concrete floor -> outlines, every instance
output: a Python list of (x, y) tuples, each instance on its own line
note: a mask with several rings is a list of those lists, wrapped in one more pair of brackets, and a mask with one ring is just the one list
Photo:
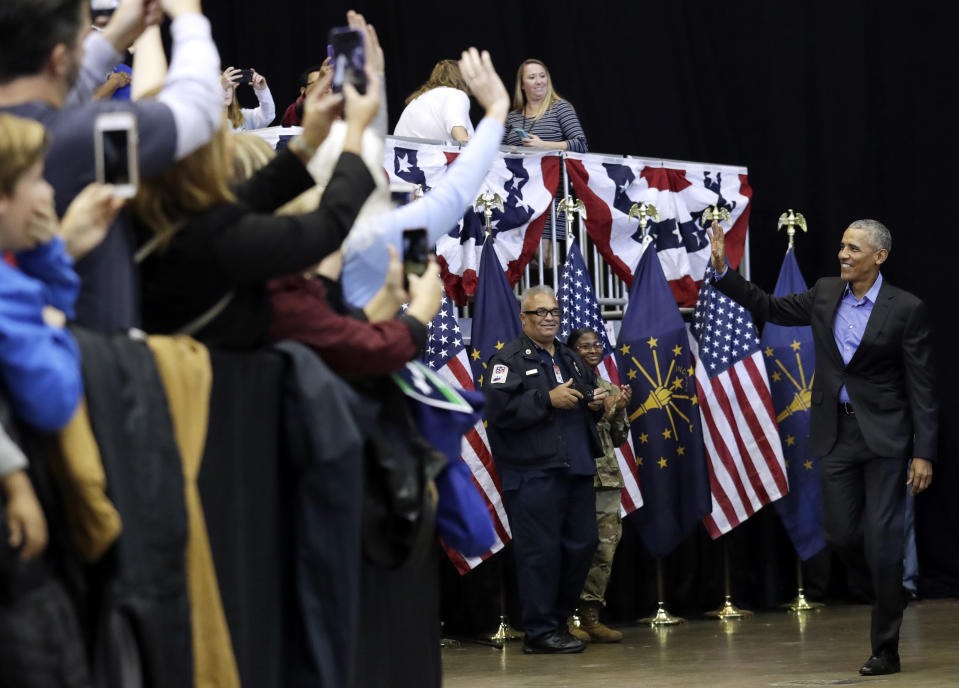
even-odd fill
[(786, 612), (765, 612), (746, 620), (725, 622), (698, 618), (681, 625), (658, 629), (641, 626), (620, 627), (626, 636), (621, 644), (589, 646), (582, 654), (559, 656), (523, 655), (520, 641), (510, 643), (503, 651), (466, 643), (443, 650), (444, 687), (451, 688), (633, 687), (706, 686), (710, 688), (789, 687), (856, 685), (908, 686), (912, 688), (959, 686), (959, 600), (914, 601), (905, 612), (901, 635), (902, 673), (890, 676), (867, 678), (858, 675), (858, 669), (868, 656), (869, 606), (833, 606), (799, 615)]

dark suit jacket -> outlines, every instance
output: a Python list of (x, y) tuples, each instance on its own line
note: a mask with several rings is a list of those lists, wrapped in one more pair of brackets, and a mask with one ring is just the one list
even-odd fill
[(814, 456), (824, 456), (833, 448), (837, 435), (839, 390), (845, 385), (866, 443), (876, 455), (886, 457), (918, 457), (935, 460), (937, 446), (938, 411), (934, 388), (930, 338), (925, 304), (915, 296), (883, 281), (860, 344), (848, 365), (844, 363), (835, 341), (833, 323), (846, 283), (839, 277), (821, 278), (807, 292), (779, 298), (767, 294), (730, 268), (716, 286), (721, 291), (743, 305), (762, 320), (785, 326), (811, 326), (815, 345), (816, 370), (811, 399), (810, 450)]

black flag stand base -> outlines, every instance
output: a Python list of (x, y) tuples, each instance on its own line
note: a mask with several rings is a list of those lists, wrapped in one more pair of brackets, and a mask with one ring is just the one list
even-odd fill
[(656, 558), (657, 591), (658, 607), (656, 613), (652, 616), (639, 619), (637, 623), (644, 624), (648, 624), (652, 627), (664, 626), (680, 624), (685, 622), (685, 618), (672, 616), (665, 608), (664, 604), (664, 591), (662, 569), (662, 562), (661, 558)]
[(724, 585), (724, 601), (723, 606), (719, 609), (704, 613), (704, 617), (717, 618), (721, 620), (729, 620), (753, 617), (753, 612), (736, 607), (733, 603), (731, 597), (730, 574), (728, 552), (728, 543), (724, 538), (723, 543)]
[(797, 596), (793, 601), (781, 605), (782, 608), (797, 612), (810, 611), (817, 610), (825, 606), (823, 603), (809, 601), (805, 596), (802, 571), (802, 561), (797, 553)]

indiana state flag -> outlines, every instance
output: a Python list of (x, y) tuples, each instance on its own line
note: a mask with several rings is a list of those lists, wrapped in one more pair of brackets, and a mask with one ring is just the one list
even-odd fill
[(641, 258), (633, 281), (617, 347), (620, 375), (633, 388), (628, 414), (645, 505), (631, 515), (650, 554), (656, 557), (667, 556), (711, 510), (709, 482), (696, 389), (695, 371), (685, 326), (654, 246), (650, 244)]
[(482, 390), (487, 378), (487, 363), (491, 357), (507, 343), (518, 337), (522, 330), (519, 318), (519, 303), (496, 254), (494, 246), (496, 240), (492, 237), (488, 237), (483, 246), (479, 272), (471, 339), (472, 352), (470, 358), (477, 390)]
[[(774, 504), (801, 559), (806, 560), (821, 550), (826, 545), (823, 530), (818, 460), (809, 455), (807, 448), (809, 431), (811, 390), (815, 373), (815, 360), (811, 327), (790, 327), (766, 324), (760, 341), (769, 377), (773, 404), (775, 410), (785, 458), (790, 491)], [(793, 248), (789, 247), (785, 256), (774, 293), (777, 296), (806, 292), (807, 286), (798, 267)]]

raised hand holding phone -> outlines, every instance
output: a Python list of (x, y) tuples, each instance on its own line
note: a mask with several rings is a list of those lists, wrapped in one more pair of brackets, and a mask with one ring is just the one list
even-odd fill
[(350, 83), (361, 95), (367, 91), (366, 64), (366, 32), (349, 27), (336, 27), (330, 31), (329, 43), (332, 47), (333, 53), (332, 57), (333, 75), (332, 89), (334, 93), (342, 92), (344, 84)]

